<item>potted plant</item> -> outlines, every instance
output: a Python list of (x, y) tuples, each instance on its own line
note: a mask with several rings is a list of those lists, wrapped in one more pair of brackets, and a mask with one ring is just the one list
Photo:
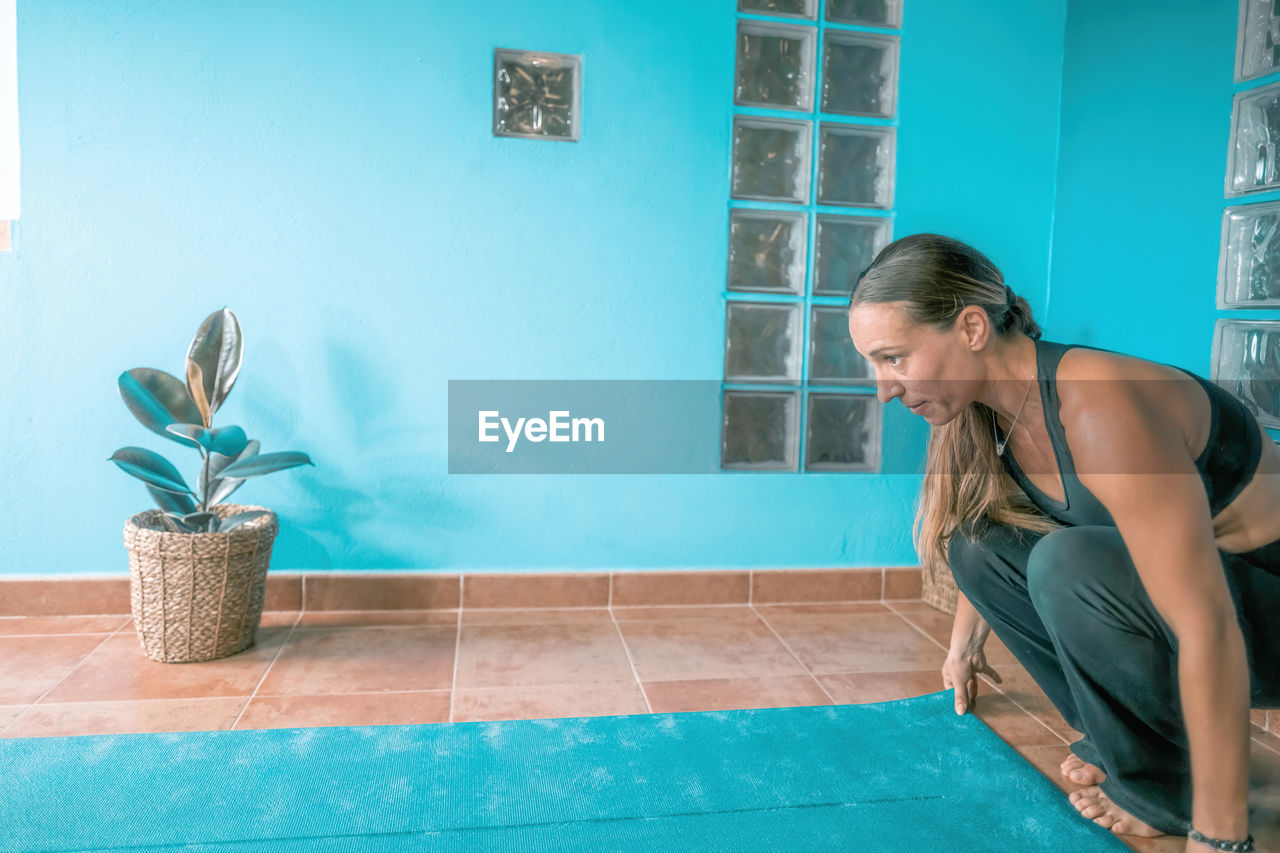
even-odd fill
[(259, 454), (260, 442), (248, 438), (241, 426), (212, 427), (212, 417), (227, 397), (239, 373), (244, 349), (236, 315), (225, 308), (206, 317), (188, 347), (184, 382), (164, 371), (137, 367), (121, 374), (117, 385), (127, 407), (144, 426), (163, 437), (197, 449), (203, 461), (194, 491), (166, 458), (144, 447), (121, 447), (108, 460), (142, 481), (159, 508), (132, 515), (124, 527), (124, 542), (130, 558), (132, 614), (145, 655), (166, 662), (207, 661), (231, 655), (252, 646), (261, 617), (270, 552), (278, 526), (277, 515), (264, 507), (222, 503), (249, 478), (312, 462), (305, 453), (289, 451)]

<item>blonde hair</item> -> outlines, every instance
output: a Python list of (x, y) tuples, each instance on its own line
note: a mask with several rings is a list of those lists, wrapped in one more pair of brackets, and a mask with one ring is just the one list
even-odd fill
[[(950, 422), (930, 429), (924, 481), (913, 529), (913, 540), (923, 568), (924, 600), (952, 614), (956, 609), (956, 588), (949, 569), (947, 548), (955, 532), (986, 520), (1040, 533), (1065, 526), (1037, 509), (1008, 475), (995, 451), (991, 408), (975, 401)], [(948, 333), (963, 309), (971, 304), (981, 307), (989, 317), (996, 337), (1011, 342), (1019, 332), (1037, 340), (1043, 335), (1026, 301), (1006, 286), (1002, 274), (983, 253), (958, 240), (935, 234), (915, 234), (895, 241), (884, 247), (854, 285), (850, 304), (902, 302), (909, 321)]]

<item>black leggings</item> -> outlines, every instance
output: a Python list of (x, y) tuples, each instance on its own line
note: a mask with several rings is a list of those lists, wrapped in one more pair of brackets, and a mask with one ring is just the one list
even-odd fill
[[(1110, 526), (1072, 526), (1042, 534), (985, 521), (953, 536), (947, 553), (958, 588), (1047, 695), (1069, 725), (1086, 735), (1070, 750), (1107, 774), (1100, 788), (1119, 806), (1161, 832), (1185, 836), (1192, 812), (1189, 752), (1178, 684), (1176, 637), (1155, 608), (1143, 586), (1117, 528)], [(1253, 551), (1237, 554), (1219, 550), (1245, 642), (1253, 707), (1280, 707), (1280, 544), (1278, 540)]]

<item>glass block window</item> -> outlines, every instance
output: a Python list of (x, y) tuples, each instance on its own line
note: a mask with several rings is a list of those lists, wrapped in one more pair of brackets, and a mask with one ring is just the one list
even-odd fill
[(854, 347), (848, 329), (848, 313), (846, 308), (838, 306), (814, 306), (811, 310), (809, 345), (809, 378), (812, 384), (828, 384), (873, 383), (874, 373), (869, 364)]
[(881, 249), (891, 241), (891, 221), (884, 217), (862, 217), (819, 213), (816, 217), (815, 259), (813, 282), (814, 296), (835, 296), (849, 298), (858, 275), (869, 266)]
[(730, 391), (723, 394), (722, 456), (722, 468), (733, 468), (775, 470), (796, 470), (797, 454), (799, 422), (799, 401), (797, 393)]
[(817, 0), (738, 0), (738, 11), (759, 14), (813, 19), (816, 15)]
[(728, 303), (726, 327), (725, 380), (741, 382), (792, 382), (800, 378), (801, 315), (799, 305), (743, 302)]
[(806, 432), (805, 470), (875, 471), (879, 468), (880, 416), (883, 408), (873, 395), (858, 395), (811, 393), (808, 397), (808, 412)]
[(734, 291), (800, 295), (804, 289), (807, 242), (807, 217), (804, 213), (745, 210), (733, 210), (730, 215), (728, 289)]
[(901, 0), (826, 0), (826, 21), (837, 23), (899, 28), (901, 25), (902, 5)]
[(1226, 190), (1228, 195), (1237, 195), (1280, 187), (1280, 171), (1277, 167), (1277, 148), (1280, 144), (1280, 83), (1277, 83), (1237, 93), (1233, 100), (1231, 140)]
[(1237, 39), (1235, 77), (1237, 83), (1267, 75), (1280, 66), (1280, 15), (1273, 0), (1240, 0), (1240, 14)]
[(1258, 204), (1238, 205), (1227, 208), (1223, 215), (1219, 265), (1218, 308), (1280, 307), (1280, 201)]
[(813, 96), (813, 75), (816, 33), (815, 28), (753, 21), (739, 22), (737, 41), (735, 103), (740, 105), (811, 111)]
[(872, 207), (888, 209), (892, 206), (895, 145), (895, 129), (890, 127), (862, 127), (854, 125), (823, 123), (820, 133), (818, 179), (818, 204)]
[(809, 172), (812, 124), (808, 122), (757, 118), (736, 118), (734, 123), (732, 165), (732, 194), (734, 198), (807, 204), (809, 198)]
[(835, 30), (825, 33), (823, 59), (822, 110), (827, 113), (888, 118), (894, 115), (896, 105), (898, 42), (896, 38)]
[(495, 54), (494, 83), (493, 131), (496, 136), (575, 141), (579, 140), (581, 75), (581, 56), (516, 50), (496, 49)]
[(1264, 427), (1280, 430), (1280, 321), (1253, 321), (1218, 319), (1215, 325), (1212, 364), (1212, 379), (1240, 399)]
[(853, 346), (847, 323), (848, 300), (858, 276), (892, 238), (898, 80), (902, 0), (738, 0), (730, 161), (729, 216), (721, 441), (723, 469), (850, 472), (879, 470), (882, 407), (874, 395), (874, 371)]

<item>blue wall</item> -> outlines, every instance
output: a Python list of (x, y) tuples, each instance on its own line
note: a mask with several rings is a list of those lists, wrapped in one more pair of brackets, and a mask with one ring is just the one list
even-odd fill
[[(1145, 0), (1121, 4), (1095, 0), (1071, 0), (1067, 21), (1062, 98), (1062, 132), (1054, 231), (1048, 337), (1116, 349), (1210, 376), (1214, 322), (1218, 318), (1276, 319), (1275, 310), (1217, 311), (1215, 299), (1221, 222), (1233, 93), (1275, 78), (1233, 83), (1239, 0), (1182, 0), (1174, 3)], [(1247, 195), (1243, 202), (1274, 200), (1280, 192)]]
[[(915, 565), (909, 528), (921, 480), (914, 475), (740, 473), (706, 476), (448, 476), (445, 457), (447, 380), (536, 378), (717, 379), (722, 375), (735, 2), (562, 0), (434, 3), (275, 0), (196, 5), (140, 0), (93, 4), (53, 0), (18, 3), (24, 209), (11, 255), (0, 255), (0, 384), (4, 526), (0, 574), (127, 574), (120, 531), (127, 516), (151, 505), (141, 485), (104, 460), (120, 445), (141, 445), (163, 452), (192, 477), (196, 453), (142, 430), (116, 395), (116, 375), (137, 365), (177, 372), (199, 320), (225, 304), (239, 315), (246, 341), (244, 371), (214, 424), (240, 423), (269, 450), (306, 450), (317, 464), (246, 483), (234, 500), (269, 505), (282, 516), (273, 569), (536, 570)], [(1040, 313), (1047, 294), (1066, 2), (909, 0), (903, 28), (895, 234), (939, 230), (979, 244)], [(578, 144), (502, 139), (490, 135), (492, 50), (497, 46), (583, 54), (583, 132)], [(895, 404), (885, 409), (886, 432), (922, 453), (928, 429)]]

